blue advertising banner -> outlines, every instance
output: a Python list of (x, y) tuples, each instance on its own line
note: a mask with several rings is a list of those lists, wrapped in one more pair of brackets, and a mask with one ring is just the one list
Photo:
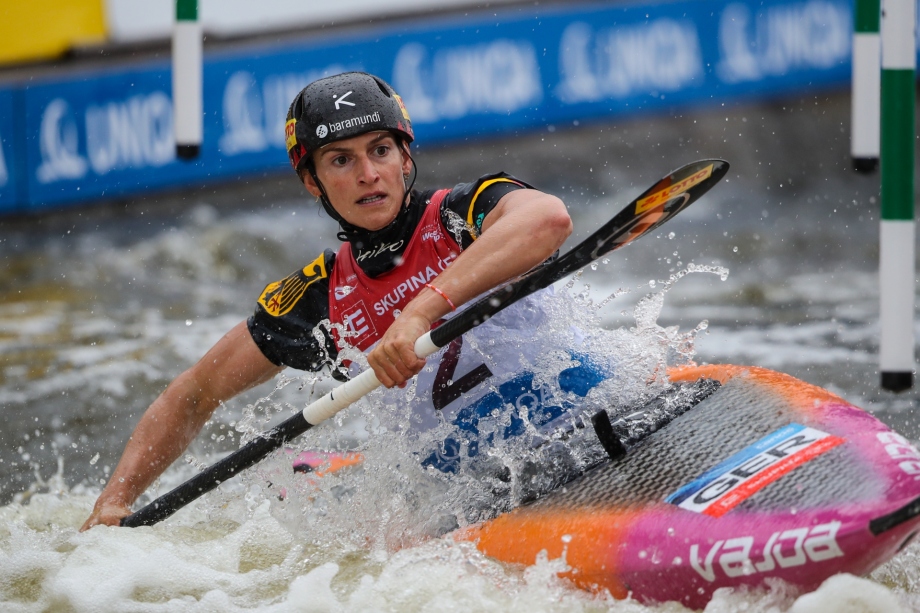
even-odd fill
[(40, 208), (78, 200), (119, 196), (195, 179), (204, 169), (175, 163), (170, 75), (166, 68), (135, 70), (106, 74), (82, 75), (63, 81), (45, 82), (25, 88), (25, 124), (29, 136), (26, 140), (27, 188), (30, 208)]
[(14, 92), (10, 90), (0, 90), (0, 213), (15, 208), (18, 198), (17, 188), (18, 184), (17, 178), (18, 176), (17, 169), (14, 165), (17, 159), (14, 146)]
[[(250, 46), (234, 52), (207, 55), (204, 66), (204, 140), (199, 158), (191, 163), (175, 159), (170, 70), (166, 63), (87, 73), (0, 89), (0, 131), (8, 178), (10, 157), (25, 163), (18, 207), (35, 209), (90, 199), (116, 197), (172, 186), (186, 186), (286, 168), (283, 132), (285, 113), (295, 94), (312, 79), (346, 70), (365, 70), (379, 75), (396, 87), (411, 114), (418, 141), (425, 144), (533, 129), (542, 126), (787, 94), (848, 84), (851, 70), (852, 9), (850, 0), (707, 0), (631, 5), (573, 5), (523, 8), (368, 30), (359, 35), (327, 37), (296, 44)], [(24, 152), (8, 150), (10, 123), (22, 124)], [(10, 88), (23, 95), (23, 118), (5, 111)], [(7, 206), (11, 193), (0, 163), (0, 207)]]

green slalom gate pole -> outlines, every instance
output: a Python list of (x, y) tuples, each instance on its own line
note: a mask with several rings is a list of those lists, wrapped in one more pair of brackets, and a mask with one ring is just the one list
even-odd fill
[(880, 0), (855, 0), (853, 45), (852, 56), (851, 133), (851, 155), (854, 168), (860, 172), (872, 172), (877, 168), (879, 160), (880, 140), (880, 58), (881, 46), (879, 33), (880, 13)]
[(881, 200), (880, 312), (881, 326), (880, 351), (881, 386), (893, 391), (902, 391), (913, 386), (914, 351), (915, 245), (914, 196), (915, 84), (916, 53), (915, 40), (916, 9), (915, 0), (883, 0), (881, 24), (882, 53), (881, 96)]
[(177, 158), (185, 159), (193, 159), (199, 156), (203, 132), (202, 33), (198, 18), (198, 7), (197, 0), (176, 0), (176, 18), (173, 35), (172, 62), (173, 111)]

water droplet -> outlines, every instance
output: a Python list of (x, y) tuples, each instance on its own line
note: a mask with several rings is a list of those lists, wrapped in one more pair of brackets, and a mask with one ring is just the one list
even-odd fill
[(97, 453), (90, 459), (89, 464), (91, 465), (95, 465), (98, 461), (100, 457), (100, 453)]
[(676, 235), (673, 231), (669, 233), (668, 236), (669, 239), (674, 239)]
[(735, 253), (739, 252), (738, 251), (738, 247), (736, 246), (734, 246), (732, 250)]
[(572, 539), (572, 536), (567, 534), (561, 537), (562, 542), (565, 543), (570, 543)]
[(191, 326), (193, 323), (193, 321), (189, 319), (188, 318), (185, 322), (186, 327), (187, 326)]
[(656, 280), (653, 279), (649, 281), (649, 287), (651, 288), (655, 288), (657, 284)]

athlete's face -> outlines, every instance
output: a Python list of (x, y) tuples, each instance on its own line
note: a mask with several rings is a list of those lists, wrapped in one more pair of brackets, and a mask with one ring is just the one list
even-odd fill
[[(313, 157), (317, 175), (325, 190), (334, 209), (350, 224), (372, 231), (383, 228), (395, 218), (403, 204), (405, 192), (405, 177), (411, 172), (411, 162), (408, 155), (389, 132), (373, 132), (332, 143), (318, 150)], [(320, 196), (320, 190), (309, 173), (304, 173), (304, 185), (313, 196)]]

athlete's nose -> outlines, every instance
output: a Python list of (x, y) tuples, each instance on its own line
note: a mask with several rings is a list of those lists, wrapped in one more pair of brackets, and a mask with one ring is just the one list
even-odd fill
[(362, 155), (364, 156), (359, 156), (357, 164), (359, 172), (358, 180), (363, 183), (375, 183), (379, 178), (379, 174), (375, 165), (368, 155)]

